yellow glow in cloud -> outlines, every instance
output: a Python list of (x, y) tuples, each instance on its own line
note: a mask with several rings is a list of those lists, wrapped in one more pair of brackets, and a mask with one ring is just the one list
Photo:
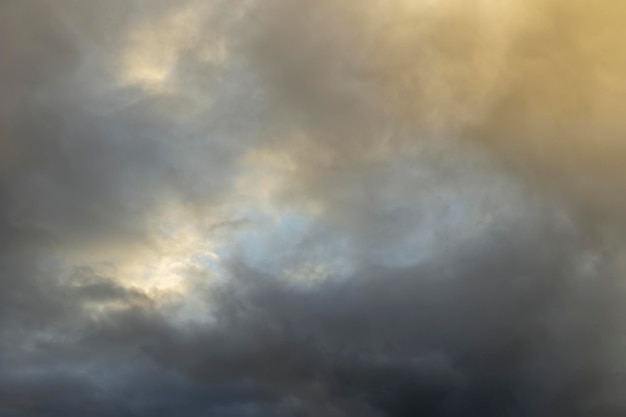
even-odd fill
[(127, 45), (122, 55), (121, 70), (120, 76), (122, 83), (140, 85), (148, 89), (159, 92), (167, 91), (170, 87), (171, 77), (181, 53), (186, 51), (193, 50), (194, 58), (207, 63), (217, 63), (224, 62), (227, 58), (228, 53), (225, 40), (216, 35), (212, 37), (207, 36), (206, 29), (203, 19), (209, 12), (210, 3), (193, 1), (161, 17), (148, 19), (136, 26), (129, 34), (127, 40)]
[(147, 291), (183, 293), (188, 291), (187, 281), (191, 273), (199, 267), (195, 259), (199, 256), (216, 260), (218, 257), (214, 250), (218, 244), (204, 233), (196, 218), (187, 210), (183, 207), (175, 205), (161, 213), (153, 222), (152, 249), (142, 258), (130, 260), (125, 267), (130, 273), (132, 284)]
[[(192, 282), (200, 274), (210, 280), (211, 275), (198, 259), (218, 260), (218, 255), (214, 252), (219, 242), (210, 238), (192, 213), (184, 207), (177, 204), (172, 203), (161, 209), (149, 220), (148, 241), (134, 245), (124, 242), (97, 247), (74, 251), (65, 259), (70, 266), (89, 265), (97, 275), (107, 278), (111, 278), (124, 287), (138, 290), (144, 293), (157, 303), (166, 303), (170, 300), (180, 300), (186, 298), (191, 290)], [(93, 308), (105, 309), (120, 307), (110, 304)]]
[(510, 51), (519, 34), (530, 20), (528, 8), (520, 1), (505, 2), (490, 0), (434, 0), (428, 1), (398, 0), (394, 5), (369, 16), (367, 26), (373, 27), (380, 56), (376, 59), (389, 76), (391, 100), (399, 105), (398, 109), (419, 120), (420, 125), (436, 132), (454, 130), (459, 125), (470, 124), (483, 119), (497, 97), (494, 93), (500, 86)]

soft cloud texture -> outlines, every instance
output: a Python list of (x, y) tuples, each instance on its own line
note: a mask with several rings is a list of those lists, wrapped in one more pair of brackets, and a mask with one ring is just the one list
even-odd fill
[(626, 65), (621, 46), (625, 8), (614, 1), (535, 0), (500, 3), (489, 1), (208, 0), (162, 1), (4, 0), (0, 5), (0, 315), (0, 416), (265, 416), (272, 417), (537, 416), (554, 417), (623, 415), (623, 378), (624, 168), (623, 120)]

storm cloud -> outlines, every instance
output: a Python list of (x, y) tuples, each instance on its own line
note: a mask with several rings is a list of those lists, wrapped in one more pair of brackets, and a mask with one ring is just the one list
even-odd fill
[(626, 104), (625, 7), (615, 1), (537, 0), (507, 2), (444, 0), (320, 0), (111, 0), (4, 0), (0, 8), (0, 417), (133, 416), (375, 417), (437, 416), (527, 417), (616, 416), (624, 414), (624, 294), (626, 154), (622, 112)]

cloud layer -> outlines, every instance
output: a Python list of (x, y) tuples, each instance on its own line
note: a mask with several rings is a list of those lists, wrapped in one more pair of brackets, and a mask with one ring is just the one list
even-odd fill
[(626, 9), (613, 1), (535, 0), (502, 4), (486, 1), (211, 0), (149, 1), (5, 0), (0, 6), (0, 301), (0, 416), (137, 416), (397, 417), (412, 416), (606, 416), (623, 414), (623, 344), (624, 200), (626, 154), (622, 137), (626, 65), (621, 46)]

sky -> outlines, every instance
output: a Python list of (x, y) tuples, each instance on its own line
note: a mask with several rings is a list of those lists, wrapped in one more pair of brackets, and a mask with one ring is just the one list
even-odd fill
[(78, 0), (2, 0), (0, 10), (0, 417), (606, 417), (625, 415), (626, 195), (626, 3), (615, 0)]

